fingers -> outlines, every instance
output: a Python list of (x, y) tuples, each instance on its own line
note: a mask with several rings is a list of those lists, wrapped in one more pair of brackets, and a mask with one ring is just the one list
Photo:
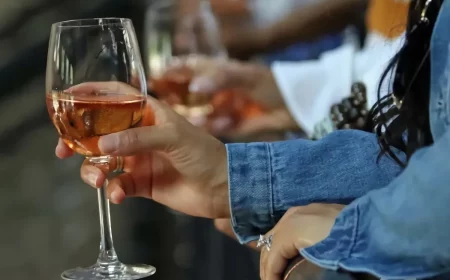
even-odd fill
[[(86, 83), (82, 83), (71, 87), (66, 91), (73, 92), (79, 92), (83, 93), (90, 92), (106, 91), (111, 92), (130, 95), (134, 93), (140, 96), (141, 92), (139, 90), (127, 84), (120, 82), (88, 82)], [(74, 151), (67, 146), (62, 139), (59, 139), (55, 152), (56, 156), (62, 159), (67, 158), (73, 155)], [(148, 104), (144, 110), (144, 114), (143, 125), (154, 125), (154, 117), (152, 109)]]
[(82, 166), (80, 172), (81, 177), (84, 182), (89, 185), (95, 188), (98, 188), (102, 186), (107, 178), (106, 172), (104, 172), (99, 168), (95, 166), (92, 165), (86, 161), (84, 162)]
[(192, 125), (199, 127), (205, 127), (208, 121), (207, 116), (200, 115), (198, 116), (190, 116), (186, 118)]
[(165, 79), (179, 83), (189, 83), (189, 91), (193, 93), (211, 94), (223, 87), (224, 82), (228, 82), (228, 75), (223, 75), (223, 71), (227, 64), (226, 64), (224, 60), (209, 58), (205, 56), (191, 55), (192, 56), (179, 57), (175, 59), (167, 68), (162, 76)]
[(95, 188), (99, 188), (103, 186), (107, 181), (106, 192), (107, 198), (113, 203), (118, 204), (122, 202), (126, 197), (132, 197), (142, 195), (138, 189), (136, 188), (136, 184), (132, 176), (128, 173), (123, 173), (108, 181), (107, 178), (107, 171), (103, 170), (99, 167), (91, 165), (87, 160), (83, 165), (81, 169), (81, 177), (84, 182), (91, 186)]
[(266, 248), (262, 248), (261, 252), (260, 265), (260, 273), (261, 279), (266, 280), (280, 280), (288, 264), (288, 260), (292, 259), (299, 254), (297, 249), (296, 249), (293, 241), (289, 240), (288, 236), (283, 232), (278, 231), (278, 227), (275, 227), (273, 230), (265, 235), (267, 238), (272, 235), (272, 243), (270, 251)]
[(103, 136), (99, 140), (99, 149), (103, 154), (114, 155), (132, 155), (148, 151), (170, 151), (180, 144), (181, 140), (188, 134), (183, 130), (194, 127), (182, 117), (174, 112), (168, 105), (162, 103), (152, 98), (147, 98), (153, 112), (154, 118), (154, 126), (146, 126), (127, 130)]
[[(117, 166), (117, 157), (112, 157), (110, 161), (107, 165), (99, 164), (101, 165), (96, 165), (92, 164), (89, 160), (85, 160), (82, 165), (80, 171), (80, 175), (83, 181), (87, 184), (95, 188), (103, 186), (107, 178), (108, 174), (116, 170)], [(128, 165), (126, 159), (121, 159), (124, 160), (122, 167), (123, 170), (129, 171)]]
[[(68, 158), (74, 155), (74, 151), (60, 138), (59, 137), (58, 143), (55, 149), (55, 153), (58, 158), (63, 159)], [(155, 118), (154, 111), (151, 105), (149, 104), (148, 103), (144, 110), (144, 116), (142, 121), (142, 125), (145, 126), (151, 126), (155, 124)]]
[[(261, 249), (260, 260), (260, 278), (263, 280), (265, 280), (266, 273), (265, 266), (266, 268), (267, 259), (269, 252), (269, 251), (264, 245)], [(272, 230), (265, 235), (265, 238), (267, 238), (272, 235), (273, 235), (273, 230)]]
[(281, 240), (274, 237), (273, 246), (267, 256), (265, 260), (264, 266), (265, 272), (264, 271), (265, 276), (264, 280), (280, 280), (288, 264), (289, 260), (297, 256), (299, 253), (294, 244), (294, 242), (285, 242), (288, 240)]
[(99, 139), (99, 148), (102, 153), (112, 155), (133, 155), (144, 152), (154, 150), (163, 150), (170, 151), (175, 147), (177, 139), (181, 139), (176, 127), (170, 125), (162, 127), (144, 127), (132, 129), (104, 136)]
[(62, 139), (60, 138), (56, 147), (55, 152), (56, 156), (61, 159), (64, 159), (70, 157), (74, 154), (74, 151), (66, 145)]
[[(59, 137), (58, 143), (55, 149), (55, 153), (58, 158), (63, 159), (68, 158), (74, 155), (74, 151), (60, 138)], [(151, 126), (155, 124), (155, 114), (152, 105), (148, 103), (144, 110), (144, 115), (142, 120), (142, 124), (144, 127), (147, 126)]]
[(259, 67), (255, 65), (242, 63), (236, 61), (232, 61), (221, 58), (211, 58), (206, 56), (190, 55), (191, 56), (179, 57), (170, 64), (165, 71), (163, 77), (179, 82), (185, 82), (187, 77), (190, 80), (189, 91), (193, 93), (209, 94), (213, 94), (218, 91), (225, 89), (230, 89), (238, 87), (247, 87), (254, 84), (256, 75), (260, 72)]
[(288, 264), (288, 261), (298, 255), (299, 251), (296, 247), (296, 239), (299, 232), (295, 232), (295, 228), (293, 228), (291, 222), (296, 211), (290, 209), (280, 220), (274, 228), (264, 236), (267, 238), (272, 235), (272, 239), (270, 251), (263, 248), (261, 252), (260, 271), (263, 280), (280, 280)]
[(248, 89), (254, 85), (256, 81), (255, 80), (256, 69), (253, 65), (232, 61), (216, 60), (206, 67), (201, 70), (203, 71), (198, 71), (192, 80), (189, 87), (190, 92), (197, 93), (206, 93), (213, 94), (220, 90), (239, 88), (245, 88), (244, 94), (249, 94)]
[(218, 136), (233, 136), (235, 122), (231, 117), (225, 116), (221, 116), (212, 119), (207, 123), (209, 132), (213, 135)]
[(137, 190), (136, 185), (131, 175), (127, 173), (123, 173), (109, 181), (106, 191), (108, 199), (113, 203), (118, 204), (122, 202), (126, 197), (130, 197), (139, 196), (139, 194)]
[(279, 280), (287, 267), (288, 261), (299, 255), (299, 248), (307, 247), (317, 243), (326, 238), (331, 230), (336, 218), (343, 206), (341, 205), (311, 204), (307, 206), (294, 207), (288, 210), (272, 231), (266, 235), (273, 234), (271, 251), (262, 250), (260, 273), (264, 280)]

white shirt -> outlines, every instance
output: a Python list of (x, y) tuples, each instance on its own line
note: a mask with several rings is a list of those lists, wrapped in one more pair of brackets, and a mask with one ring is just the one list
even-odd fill
[(248, 0), (248, 4), (254, 24), (260, 28), (264, 28), (269, 26), (273, 24), (299, 7), (307, 5), (313, 3), (314, 0), (284, 0), (280, 1), (272, 0)]
[[(383, 72), (394, 55), (398, 52), (402, 45), (404, 36), (390, 40), (376, 33), (372, 33), (367, 36), (364, 48), (360, 50), (351, 42), (347, 43), (336, 49), (325, 53), (318, 60), (297, 62), (277, 62), (272, 65), (272, 71), (289, 110), (293, 117), (309, 137), (313, 137), (315, 129), (322, 122), (330, 123), (329, 118), (329, 112), (332, 105), (339, 103), (351, 94), (351, 85), (356, 82), (361, 82), (366, 85), (368, 104), (369, 109), (377, 100), (378, 86)], [(389, 89), (389, 84), (383, 84), (382, 93), (386, 94)]]

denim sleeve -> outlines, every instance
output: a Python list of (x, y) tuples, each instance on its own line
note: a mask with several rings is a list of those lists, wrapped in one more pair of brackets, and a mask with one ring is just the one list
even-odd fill
[[(336, 131), (319, 141), (299, 140), (269, 143), (231, 144), (227, 145), (230, 201), (233, 229), (242, 244), (256, 239), (260, 234), (268, 232), (289, 208), (316, 202), (348, 204), (355, 199), (364, 195), (369, 191), (386, 185), (401, 172), (401, 168), (389, 158), (383, 157), (376, 163), (380, 151), (375, 134), (352, 130)], [(403, 153), (398, 155), (403, 158)]]
[(342, 268), (355, 272), (368, 272), (384, 279), (427, 278), (443, 273), (450, 270), (450, 244), (449, 240), (450, 226), (450, 213), (449, 209), (450, 199), (450, 130), (432, 146), (420, 150), (413, 156), (404, 172), (385, 188), (373, 191), (361, 198), (356, 200), (343, 211), (338, 218), (328, 238), (314, 246), (300, 251), (305, 257), (323, 267), (330, 269)]

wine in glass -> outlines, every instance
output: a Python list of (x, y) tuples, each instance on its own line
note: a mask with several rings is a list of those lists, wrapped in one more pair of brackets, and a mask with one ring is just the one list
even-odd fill
[[(46, 101), (49, 114), (60, 136), (66, 144), (76, 152), (84, 156), (92, 163), (109, 170), (110, 163), (117, 163), (118, 159), (102, 153), (97, 146), (100, 136), (140, 126), (143, 120), (146, 103), (146, 80), (135, 33), (132, 23), (129, 19), (113, 18), (93, 19), (73, 20), (52, 24), (48, 55), (46, 79)], [(144, 278), (155, 273), (155, 268), (149, 265), (125, 265), (120, 262), (114, 249), (111, 228), (109, 202), (105, 196), (105, 187), (98, 189), (98, 197), (101, 235), (100, 252), (96, 263), (92, 267), (71, 269), (62, 274), (62, 279), (72, 279), (97, 280), (106, 279), (119, 280)]]
[[(211, 9), (209, 1), (205, 0), (191, 1), (191, 8), (180, 13), (180, 1), (165, 0), (157, 2), (150, 6), (146, 19), (146, 43), (147, 65), (149, 73), (150, 89), (158, 98), (170, 104), (175, 111), (189, 120), (201, 119), (206, 120), (207, 116), (220, 115), (226, 115), (237, 122), (248, 117), (253, 117), (263, 113), (262, 107), (248, 99), (238, 88), (232, 88), (211, 94), (193, 93), (188, 90), (193, 74), (189, 67), (178, 67), (181, 58), (185, 61), (192, 57), (192, 63), (195, 63), (195, 56), (200, 55), (219, 60), (227, 60), (227, 52), (221, 41), (218, 23)], [(176, 68), (176, 71), (167, 70)]]

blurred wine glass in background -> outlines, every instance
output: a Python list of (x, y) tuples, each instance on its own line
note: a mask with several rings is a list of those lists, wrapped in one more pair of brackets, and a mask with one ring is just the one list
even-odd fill
[(183, 77), (171, 75), (165, 71), (169, 65), (173, 65), (179, 57), (197, 54), (223, 58), (227, 57), (226, 51), (220, 41), (217, 23), (207, 1), (199, 1), (190, 6), (190, 11), (185, 11), (180, 15), (181, 10), (180, 1), (169, 1), (155, 2), (148, 11), (145, 29), (146, 38), (147, 64), (149, 75), (149, 87), (156, 96), (173, 106), (174, 110), (187, 118), (206, 115), (212, 112), (208, 97), (190, 93), (188, 88), (192, 74), (186, 67)]
[(169, 66), (176, 65), (181, 58), (193, 57), (201, 55), (217, 60), (228, 59), (227, 52), (221, 41), (220, 30), (217, 19), (211, 9), (209, 0), (192, 0), (187, 10), (182, 8), (182, 1), (169, 1), (158, 1), (151, 6), (146, 16), (145, 31), (146, 40), (144, 43), (147, 56), (147, 62), (149, 86), (151, 93), (172, 106), (175, 111), (197, 125), (207, 127), (211, 119), (223, 115), (234, 124), (247, 117), (257, 115), (262, 112), (262, 108), (249, 100), (234, 87), (211, 94), (193, 93), (189, 91), (189, 85), (194, 73), (187, 67), (180, 69), (174, 73), (167, 70)]

